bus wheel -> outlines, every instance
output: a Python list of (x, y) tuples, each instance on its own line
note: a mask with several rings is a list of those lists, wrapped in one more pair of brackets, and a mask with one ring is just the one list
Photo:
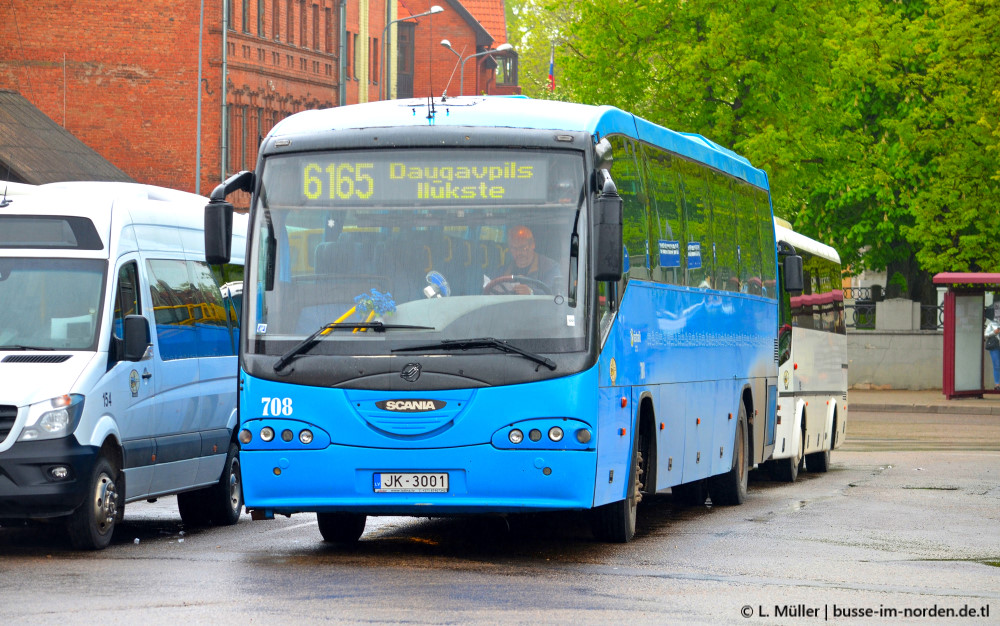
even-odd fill
[(830, 453), (829, 449), (824, 451), (810, 454), (806, 456), (806, 467), (810, 472), (823, 473), (827, 472), (830, 464)]
[(634, 538), (636, 528), (637, 506), (641, 496), (640, 469), (643, 459), (642, 455), (638, 448), (638, 436), (633, 441), (633, 452), (630, 465), (629, 486), (627, 497), (623, 500), (607, 504), (597, 508), (593, 511), (592, 528), (595, 538), (601, 541), (613, 543), (626, 543)]
[(737, 505), (743, 503), (747, 495), (748, 473), (747, 463), (748, 453), (747, 421), (745, 407), (741, 401), (740, 405), (733, 450), (733, 464), (731, 470), (723, 474), (715, 476), (709, 479), (709, 490), (713, 504), (722, 505)]
[(67, 531), (73, 546), (78, 549), (94, 550), (103, 549), (109, 545), (116, 524), (118, 507), (122, 504), (123, 494), (119, 493), (116, 482), (119, 472), (109, 460), (102, 455), (98, 458), (92, 471), (84, 500), (80, 507), (67, 520)]
[(775, 479), (786, 482), (795, 482), (799, 473), (802, 469), (804, 461), (804, 434), (800, 434), (800, 442), (797, 448), (795, 456), (791, 458), (772, 461), (773, 465), (771, 465), (772, 473)]
[(708, 497), (708, 483), (707, 479), (700, 480), (671, 487), (671, 491), (676, 501), (681, 504), (689, 506), (700, 506), (704, 505)]
[(317, 513), (317, 518), (319, 529), (324, 541), (335, 543), (355, 543), (363, 534), (366, 523), (366, 515), (351, 513)]

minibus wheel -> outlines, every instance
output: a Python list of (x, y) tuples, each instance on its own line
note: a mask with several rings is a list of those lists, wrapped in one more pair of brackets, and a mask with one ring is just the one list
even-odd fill
[(324, 541), (334, 543), (354, 543), (360, 538), (364, 531), (366, 523), (366, 515), (361, 514), (337, 512), (339, 513), (317, 513), (317, 518), (319, 529)]
[(243, 499), (239, 448), (235, 442), (231, 442), (222, 475), (218, 484), (210, 488), (209, 495), (211, 521), (216, 525), (233, 525), (238, 522), (243, 506)]
[(722, 505), (735, 505), (742, 504), (746, 498), (748, 479), (748, 467), (747, 462), (749, 451), (746, 410), (744, 404), (740, 402), (738, 419), (734, 441), (732, 469), (724, 474), (714, 476), (710, 479), (709, 492), (713, 504)]
[(111, 540), (118, 516), (118, 509), (123, 498), (119, 492), (117, 484), (118, 470), (105, 456), (100, 455), (93, 467), (82, 504), (67, 520), (67, 531), (73, 546), (78, 549), (91, 550), (103, 549), (108, 546)]

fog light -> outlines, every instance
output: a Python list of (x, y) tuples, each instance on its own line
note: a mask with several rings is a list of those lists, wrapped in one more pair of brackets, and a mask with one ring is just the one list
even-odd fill
[(265, 442), (269, 442), (273, 440), (275, 433), (271, 427), (265, 427), (261, 429), (260, 434), (261, 439)]
[(252, 433), (247, 429), (242, 429), (239, 434), (239, 441), (243, 444), (249, 444), (252, 440)]
[(49, 472), (51, 476), (57, 480), (63, 480), (69, 477), (69, 469), (64, 466), (58, 466), (50, 468)]
[(556, 426), (549, 429), (548, 434), (549, 439), (554, 442), (558, 442), (562, 440), (564, 433), (560, 427)]
[(281, 434), (281, 439), (286, 442), (291, 442), (294, 436), (293, 432), (288, 429), (284, 429)]
[(534, 442), (538, 442), (541, 438), (541, 434), (540, 430), (536, 429), (529, 430), (529, 439)]
[(512, 444), (518, 444), (522, 442), (524, 438), (523, 432), (518, 429), (512, 429), (509, 433), (508, 438)]
[(299, 434), (299, 439), (301, 443), (306, 445), (310, 444), (313, 440), (313, 433), (309, 430), (302, 430)]
[(591, 432), (587, 429), (581, 429), (576, 430), (576, 438), (578, 442), (582, 444), (588, 444), (591, 440)]

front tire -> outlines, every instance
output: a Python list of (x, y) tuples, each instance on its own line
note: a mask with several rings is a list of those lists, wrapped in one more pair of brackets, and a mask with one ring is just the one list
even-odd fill
[(366, 522), (366, 515), (351, 513), (317, 513), (317, 518), (319, 529), (324, 541), (334, 543), (356, 543), (364, 532)]
[(109, 546), (118, 517), (118, 508), (123, 505), (124, 498), (118, 487), (119, 471), (112, 462), (102, 455), (98, 458), (92, 471), (83, 503), (67, 520), (67, 531), (74, 548), (84, 550), (99, 550)]
[(638, 448), (639, 441), (637, 436), (633, 443), (633, 452), (630, 464), (629, 487), (626, 499), (607, 504), (593, 510), (592, 528), (595, 538), (600, 541), (612, 543), (627, 543), (635, 537), (638, 502), (641, 500), (640, 468), (642, 463), (642, 455)]
[(806, 468), (811, 472), (820, 473), (824, 473), (828, 471), (830, 463), (830, 453), (829, 449), (824, 451), (810, 454), (806, 456)]
[(749, 454), (749, 448), (747, 432), (747, 422), (745, 406), (740, 402), (739, 412), (733, 451), (733, 464), (731, 470), (723, 474), (710, 478), (709, 491), (713, 504), (722, 505), (738, 505), (743, 503), (746, 497), (748, 481), (748, 468), (747, 461)]

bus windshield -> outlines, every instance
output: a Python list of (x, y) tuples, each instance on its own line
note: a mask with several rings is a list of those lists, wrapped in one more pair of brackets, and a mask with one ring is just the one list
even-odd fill
[[(280, 355), (329, 324), (337, 325), (309, 347), (309, 354), (370, 355), (399, 350), (434, 352), (438, 342), (487, 338), (505, 341), (521, 349), (541, 353), (579, 352), (586, 349), (585, 255), (571, 253), (574, 234), (585, 251), (584, 159), (581, 152), (510, 150), (411, 150), (384, 152), (343, 151), (271, 157), (265, 163), (253, 221), (252, 249), (249, 257), (247, 353)], [(442, 355), (455, 345), (444, 344)]]
[(0, 258), (0, 302), (5, 303), (0, 309), (0, 350), (95, 350), (98, 330), (105, 275), (106, 261), (94, 259), (59, 258), (6, 258)]

